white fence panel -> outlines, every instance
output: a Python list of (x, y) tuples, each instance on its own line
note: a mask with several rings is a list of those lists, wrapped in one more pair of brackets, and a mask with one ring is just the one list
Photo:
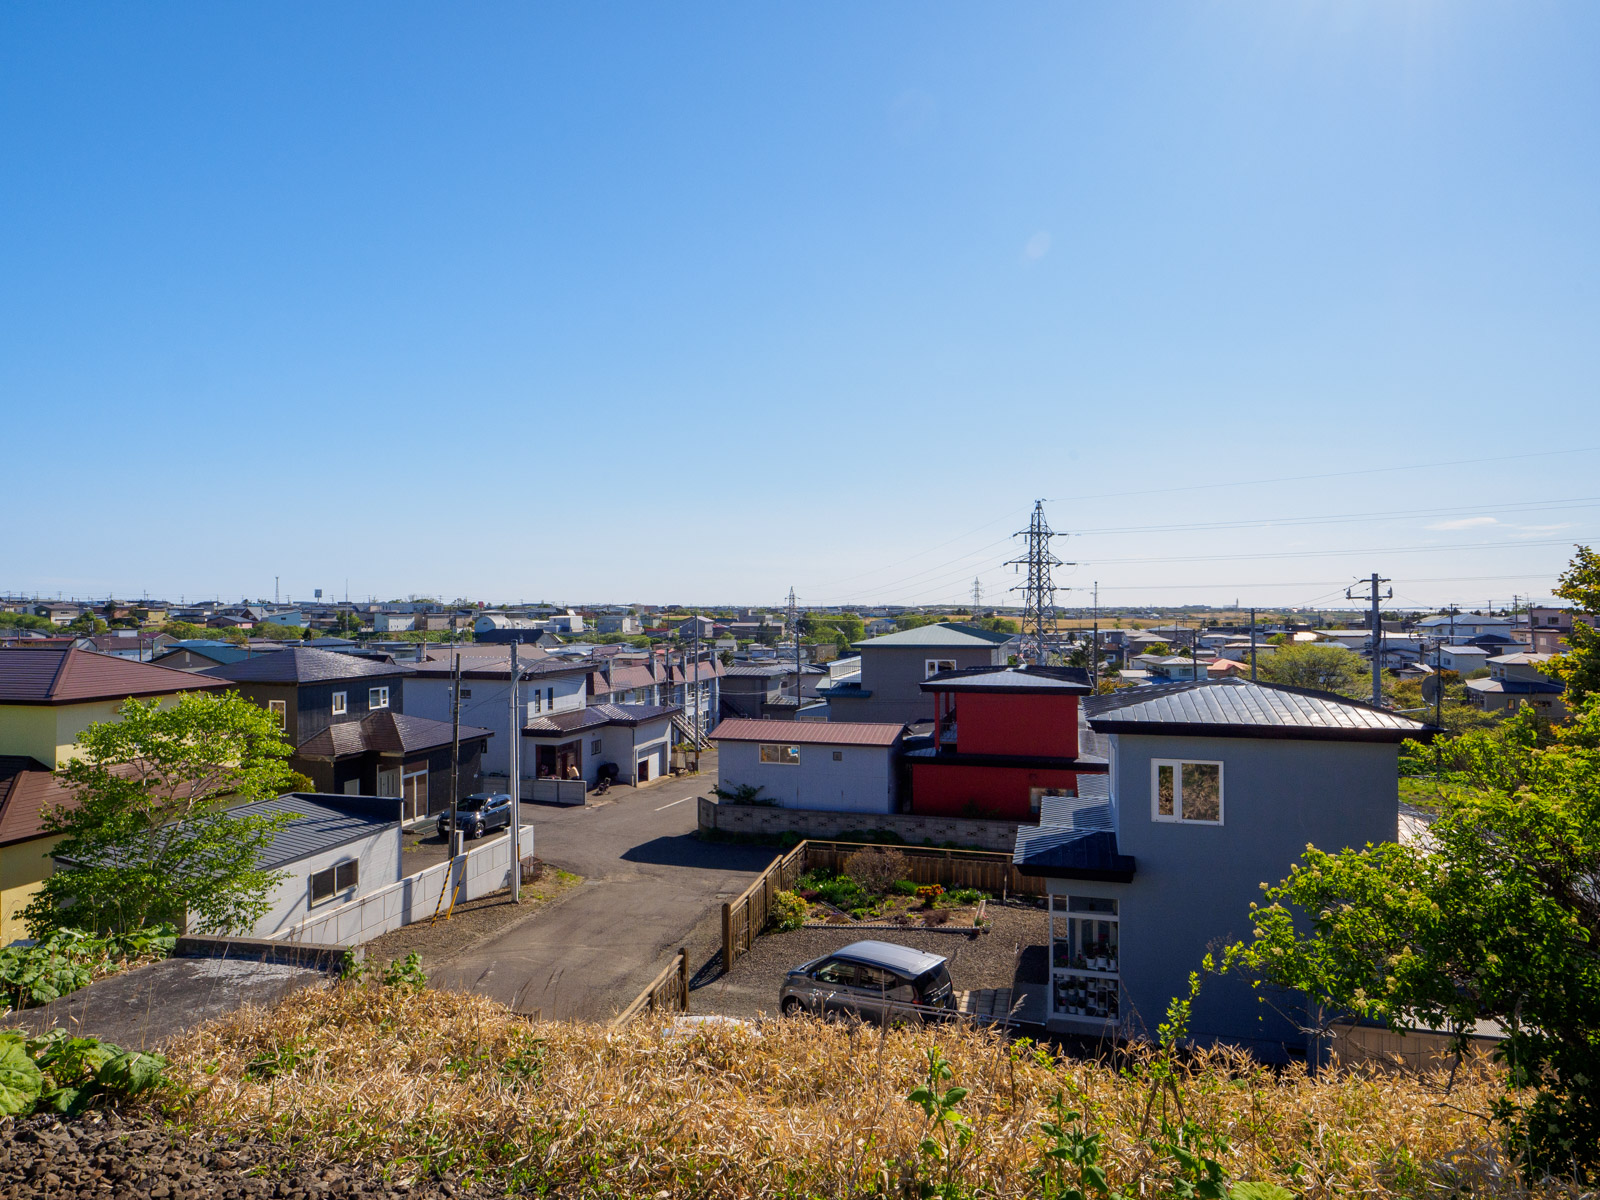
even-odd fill
[[(432, 917), (450, 904), (450, 894), (460, 887), (457, 904), (507, 889), (511, 880), (507, 838), (498, 836), (450, 862), (437, 864), (338, 907), (316, 915), (280, 934), (278, 939), (317, 944), (358, 945), (391, 930)], [(534, 853), (534, 827), (521, 827), (519, 860)]]

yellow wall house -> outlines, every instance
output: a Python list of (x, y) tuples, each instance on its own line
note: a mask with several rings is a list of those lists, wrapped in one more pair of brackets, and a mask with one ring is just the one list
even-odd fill
[(70, 801), (70, 795), (57, 781), (52, 771), (75, 754), (75, 739), (89, 724), (117, 719), (117, 711), (128, 698), (171, 698), (185, 691), (219, 691), (219, 685), (184, 672), (80, 650), (52, 649), (0, 649), (0, 946), (27, 935), (19, 914), (53, 868), (49, 853), (57, 839), (44, 836), (40, 828), (41, 814), (49, 805)]

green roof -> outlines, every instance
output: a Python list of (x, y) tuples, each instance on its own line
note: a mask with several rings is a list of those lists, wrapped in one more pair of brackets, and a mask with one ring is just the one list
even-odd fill
[(854, 643), (853, 647), (958, 648), (991, 648), (1009, 641), (1018, 635), (993, 631), (960, 624), (941, 623), (921, 626)]

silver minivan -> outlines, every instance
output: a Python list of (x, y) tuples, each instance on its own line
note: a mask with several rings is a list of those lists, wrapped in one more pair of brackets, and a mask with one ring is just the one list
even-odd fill
[(847, 1016), (875, 1020), (921, 1020), (954, 1017), (957, 1004), (945, 957), (886, 942), (868, 940), (855, 943), (789, 971), (780, 991), (779, 1008), (786, 1016), (806, 1012), (819, 1016)]

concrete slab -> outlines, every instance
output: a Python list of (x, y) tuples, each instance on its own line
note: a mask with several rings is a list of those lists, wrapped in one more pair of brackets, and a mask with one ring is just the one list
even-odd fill
[(37, 1033), (58, 1026), (75, 1035), (94, 1036), (129, 1049), (157, 1049), (199, 1025), (248, 1004), (270, 1005), (305, 986), (326, 985), (334, 974), (320, 966), (224, 957), (170, 958), (101, 980), (41, 1007), (5, 1015), (0, 1024)]

